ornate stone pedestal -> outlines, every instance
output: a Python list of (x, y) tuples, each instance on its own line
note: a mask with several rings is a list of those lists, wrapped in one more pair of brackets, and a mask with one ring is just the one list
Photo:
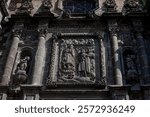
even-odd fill
[(108, 87), (111, 94), (112, 100), (129, 100), (128, 89), (129, 91), (130, 86), (126, 86), (114, 85), (109, 85)]
[(8, 86), (0, 86), (0, 100), (6, 100), (7, 98), (7, 96)]
[(27, 85), (21, 85), (21, 89), (23, 93), (23, 100), (39, 100), (39, 91), (41, 90), (41, 86), (37, 86)]
[(144, 85), (142, 86), (141, 87), (141, 88), (143, 91), (144, 100), (150, 100), (150, 85)]

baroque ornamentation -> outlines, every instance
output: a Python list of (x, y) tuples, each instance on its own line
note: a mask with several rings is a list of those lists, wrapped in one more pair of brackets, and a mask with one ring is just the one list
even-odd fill
[(106, 12), (113, 12), (117, 11), (117, 6), (115, 0), (106, 0), (103, 4), (103, 10)]
[(142, 12), (143, 10), (143, 5), (138, 1), (140, 0), (125, 0), (123, 9), (122, 13), (123, 11), (123, 14), (127, 14), (131, 12), (131, 13), (134, 12)]
[(33, 8), (33, 5), (31, 0), (22, 0), (21, 5), (19, 9), (19, 13), (30, 13)]
[[(90, 37), (86, 38), (85, 37), (81, 38), (82, 37), (78, 38), (73, 36), (69, 37), (70, 36), (64, 37), (66, 36), (61, 35), (61, 40), (60, 37), (57, 35), (56, 37), (54, 34), (53, 39), (52, 53), (50, 68), (50, 72), (49, 77), (47, 81), (47, 86), (50, 87), (57, 87), (57, 84), (78, 84), (76, 85), (83, 84), (93, 84), (97, 81), (96, 79), (96, 66), (98, 67), (100, 66), (95, 64), (96, 60), (100, 57), (97, 58), (96, 56), (95, 43), (96, 40)], [(97, 73), (98, 77), (100, 77), (100, 74), (98, 74)], [(97, 69), (100, 70), (100, 68)]]
[[(94, 81), (95, 79), (95, 47), (94, 40), (92, 39), (74, 39), (76, 40), (68, 39), (62, 39), (62, 40), (60, 48), (61, 48), (60, 54), (59, 67), (59, 73), (60, 79), (59, 77), (59, 82), (67, 82), (71, 81), (79, 83), (80, 82), (89, 81), (87, 82)], [(83, 47), (86, 46), (88, 47)]]
[(39, 36), (40, 37), (44, 37), (45, 38), (47, 34), (48, 33), (47, 28), (40, 28), (39, 30), (38, 28)]
[(43, 0), (42, 2), (42, 6), (46, 9), (48, 9), (52, 8), (52, 5), (51, 0)]
[(28, 56), (23, 57), (25, 58), (20, 59), (20, 61), (18, 65), (17, 64), (16, 76), (14, 80), (13, 78), (13, 81), (16, 85), (21, 84), (22, 84), (26, 83), (28, 75), (27, 74), (27, 68), (29, 67), (29, 63), (30, 57)]
[(124, 57), (125, 71), (125, 73), (127, 77), (127, 82), (130, 83), (134, 83), (132, 84), (137, 83), (139, 82), (138, 76), (138, 74), (137, 63), (136, 65), (137, 60), (136, 55), (133, 53), (131, 53), (127, 52), (130, 54), (125, 54)]
[(14, 37), (16, 37), (20, 38), (21, 34), (22, 34), (23, 30), (18, 28), (19, 29), (15, 28), (17, 29), (13, 29), (12, 32)]

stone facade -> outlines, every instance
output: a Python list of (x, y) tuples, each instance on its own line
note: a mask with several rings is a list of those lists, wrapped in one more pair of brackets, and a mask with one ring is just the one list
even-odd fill
[(29, 100), (62, 99), (108, 99), (119, 100), (150, 99), (150, 46), (150, 26), (148, 22), (150, 18), (146, 10), (141, 1), (137, 0), (68, 0), (4, 0), (1, 2), (0, 19), (2, 28), (0, 34), (0, 99), (15, 100)]

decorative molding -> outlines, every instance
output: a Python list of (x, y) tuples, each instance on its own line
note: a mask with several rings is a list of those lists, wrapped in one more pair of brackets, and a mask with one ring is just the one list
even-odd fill
[(47, 28), (40, 28), (38, 29), (39, 37), (44, 37), (46, 39), (47, 34), (48, 32)]
[(113, 34), (113, 35), (118, 33), (119, 32), (119, 28), (117, 23), (116, 20), (112, 20), (108, 22), (108, 27), (111, 34)]
[(125, 0), (124, 3), (124, 5), (122, 11), (123, 15), (125, 15), (131, 13), (144, 12), (143, 8), (144, 8), (142, 4), (141, 4), (139, 0)]
[(13, 36), (16, 37), (20, 38), (22, 34), (23, 30), (18, 28), (19, 29), (16, 28), (12, 30)]
[(18, 13), (28, 13), (26, 14), (31, 13), (31, 11), (33, 8), (32, 0), (22, 0), (21, 3), (21, 5), (18, 9)]
[(107, 13), (110, 12), (116, 12), (117, 10), (117, 5), (115, 1), (116, 0), (106, 0), (103, 4), (103, 8), (101, 9), (105, 10), (103, 11)]

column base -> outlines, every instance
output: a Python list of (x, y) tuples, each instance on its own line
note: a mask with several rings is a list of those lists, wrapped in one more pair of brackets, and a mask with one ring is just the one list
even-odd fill
[(131, 86), (129, 85), (124, 86), (120, 85), (110, 85), (108, 86), (110, 93), (112, 101), (113, 100), (129, 100), (129, 96), (128, 92)]
[(7, 100), (7, 94), (9, 87), (7, 86), (0, 86), (0, 100)]
[(144, 100), (150, 100), (150, 84), (146, 85), (141, 86), (142, 92), (143, 90)]
[(21, 89), (23, 93), (23, 100), (39, 100), (40, 98), (39, 93), (41, 89), (41, 86), (25, 85), (21, 85)]

